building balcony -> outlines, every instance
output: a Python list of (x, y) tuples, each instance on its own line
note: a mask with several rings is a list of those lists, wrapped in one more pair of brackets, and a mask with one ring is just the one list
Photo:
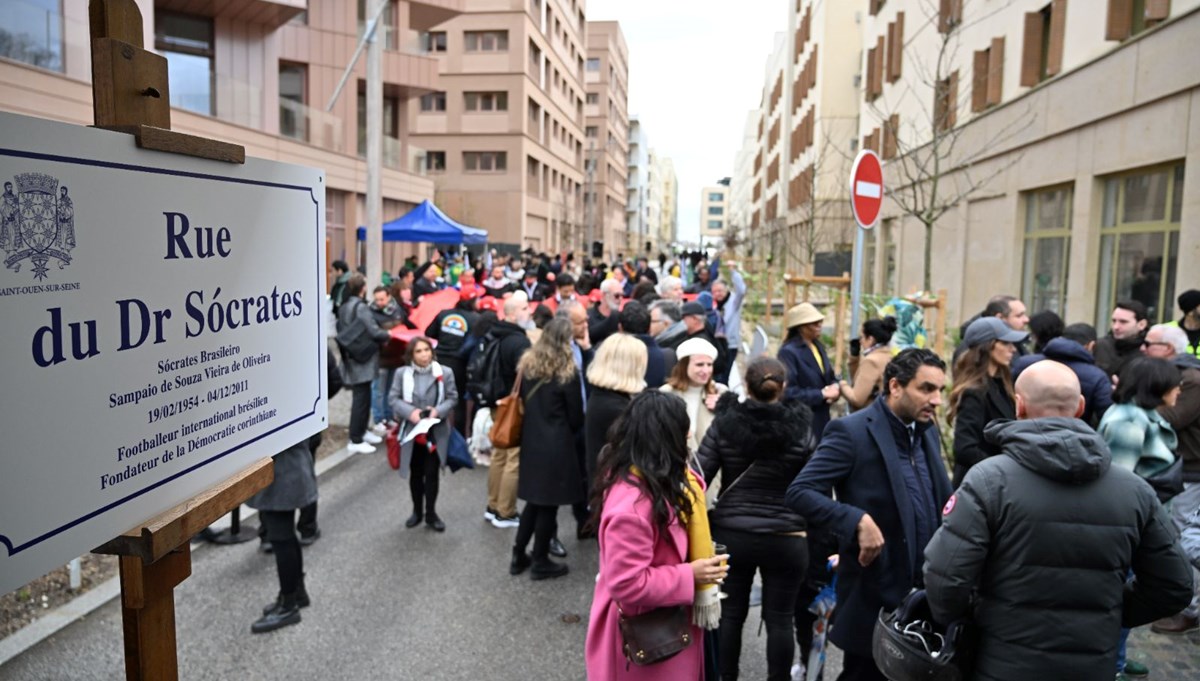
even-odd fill
[(156, 9), (219, 19), (227, 19), (240, 24), (257, 24), (272, 30), (281, 27), (296, 16), (307, 10), (308, 0), (241, 0), (237, 2), (211, 2), (207, 0), (155, 0), (154, 5)]

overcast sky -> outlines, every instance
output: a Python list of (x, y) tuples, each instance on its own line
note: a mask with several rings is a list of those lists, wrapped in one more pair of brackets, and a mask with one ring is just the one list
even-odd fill
[(723, 0), (587, 0), (588, 20), (619, 20), (629, 51), (630, 73), (629, 114), (638, 116), (652, 148), (673, 160), (679, 183), (679, 238), (695, 240), (698, 236), (701, 188), (733, 173), (735, 156), (739, 149), (747, 111), (757, 106), (761, 93), (764, 69), (776, 32), (785, 31), (789, 0), (750, 0), (734, 3)]

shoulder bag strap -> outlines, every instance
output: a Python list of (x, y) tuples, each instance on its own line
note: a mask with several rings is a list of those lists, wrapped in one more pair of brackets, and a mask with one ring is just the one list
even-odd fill
[(717, 502), (724, 498), (745, 476), (758, 462), (757, 460), (749, 465), (731, 484), (722, 487), (720, 496), (718, 498)]

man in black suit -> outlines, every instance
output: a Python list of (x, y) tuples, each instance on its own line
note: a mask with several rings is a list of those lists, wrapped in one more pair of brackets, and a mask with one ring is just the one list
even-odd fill
[[(814, 455), (788, 489), (785, 503), (815, 526), (827, 528), (838, 542), (838, 615), (828, 639), (844, 651), (844, 670), (838, 681), (885, 681), (871, 655), (872, 633), (880, 608), (894, 609), (921, 578), (924, 548), (940, 525), (941, 509), (953, 491), (940, 455), (940, 441), (934, 418), (946, 383), (944, 362), (932, 351), (914, 348), (901, 352), (884, 370), (885, 393), (871, 406), (849, 416), (830, 422)], [(836, 502), (829, 494), (836, 490)]]

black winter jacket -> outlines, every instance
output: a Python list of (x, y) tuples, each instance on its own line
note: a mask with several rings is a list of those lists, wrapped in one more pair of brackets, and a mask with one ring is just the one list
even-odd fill
[(504, 382), (504, 394), (511, 392), (516, 378), (518, 364), (522, 355), (532, 344), (524, 329), (514, 323), (506, 321), (499, 321), (492, 325), (490, 332), (501, 344), (499, 352), (500, 374)]
[[(993, 423), (986, 429), (988, 439), (1002, 448), (1002, 454), (974, 466), (943, 510), (943, 524), (925, 550), (925, 586), (934, 618), (947, 623), (968, 616), (975, 599), (974, 620), (981, 631), (973, 679), (984, 681), (1043, 679), (1090, 681), (1113, 677), (1120, 626), (1138, 626), (1182, 610), (1191, 599), (1191, 570), (1179, 546), (1174, 527), (1149, 485), (1131, 472), (1112, 465), (1105, 441), (1078, 419), (1059, 417)], [(1136, 578), (1125, 584), (1130, 567)]]
[(998, 445), (984, 438), (985, 427), (991, 422), (998, 419), (1015, 419), (1015, 403), (1005, 390), (1000, 378), (991, 378), (984, 385), (966, 391), (961, 394), (954, 425), (954, 470), (953, 483), (957, 487), (971, 467), (989, 457), (994, 456), (1000, 452)]
[(805, 519), (784, 505), (784, 497), (788, 487), (812, 454), (817, 444), (811, 432), (812, 413), (806, 405), (796, 402), (763, 403), (749, 399), (741, 403), (736, 393), (726, 392), (717, 402), (714, 419), (700, 445), (699, 457), (706, 481), (710, 483), (720, 470), (722, 477), (721, 494), (714, 509), (709, 512), (710, 523), (715, 527), (760, 534), (792, 533), (806, 530)]
[(1098, 366), (1109, 375), (1118, 375), (1125, 364), (1133, 359), (1141, 356), (1141, 350), (1144, 334), (1128, 339), (1116, 339), (1111, 333), (1097, 340), (1094, 350), (1095, 361)]

